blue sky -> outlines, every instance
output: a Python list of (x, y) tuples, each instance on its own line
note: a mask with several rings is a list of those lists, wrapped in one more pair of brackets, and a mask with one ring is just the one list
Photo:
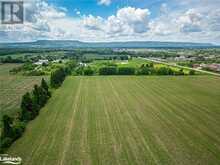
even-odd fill
[(9, 42), (32, 41), (43, 39), (55, 39), (60, 40), (65, 39), (87, 41), (93, 42), (98, 41), (133, 41), (137, 40), (152, 41), (170, 41), (193, 42), (208, 42), (220, 44), (220, 13), (219, 4), (220, 0), (186, 0), (182, 1), (176, 0), (24, 0), (25, 6), (25, 22), (21, 25), (4, 25), (0, 24), (0, 42)]
[(93, 14), (91, 15), (98, 16), (107, 17), (112, 15), (117, 12), (118, 9), (121, 8), (128, 6), (130, 6), (138, 8), (148, 8), (152, 13), (151, 17), (153, 17), (159, 14), (161, 4), (166, 3), (168, 3), (167, 0), (113, 0), (110, 5), (99, 5), (97, 2), (97, 0), (74, 0), (70, 2), (70, 0), (49, 0), (48, 2), (57, 6), (61, 6), (66, 8), (67, 10), (68, 8), (68, 15), (73, 16), (75, 16), (75, 14), (74, 10), (77, 9), (82, 13), (86, 15)]

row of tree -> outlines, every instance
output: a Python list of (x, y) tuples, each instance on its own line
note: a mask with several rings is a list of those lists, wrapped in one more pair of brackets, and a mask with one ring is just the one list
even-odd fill
[[(128, 67), (107, 66), (106, 66), (99, 68), (98, 73), (100, 75), (177, 75), (184, 75), (187, 73), (184, 73), (183, 69), (174, 69), (170, 67), (165, 67), (167, 66), (155, 68), (153, 65), (154, 64), (143, 64), (140, 68)], [(80, 75), (91, 76), (97, 73), (95, 72), (98, 72), (91, 67), (89, 66), (86, 67), (79, 67), (76, 71), (76, 75)], [(190, 70), (188, 74), (190, 75), (194, 75), (196, 71)]]
[[(109, 66), (101, 67), (99, 70), (99, 75), (184, 75), (187, 73), (184, 73), (183, 69), (174, 69), (170, 67), (165, 67), (167, 66), (156, 68), (152, 65), (154, 64), (143, 64), (140, 68), (128, 67), (121, 67)], [(189, 75), (194, 75), (195, 73), (195, 71), (191, 70), (189, 71)]]
[(0, 58), (0, 62), (3, 63), (23, 63), (26, 62), (22, 59), (24, 58), (18, 58), (20, 57), (16, 58), (12, 58), (11, 56), (6, 56), (8, 57), (4, 57)]
[(184, 71), (182, 70), (184, 69), (178, 69), (180, 70), (169, 68), (171, 67), (164, 67), (166, 66), (162, 67), (156, 68), (152, 65), (154, 64), (147, 64), (143, 65), (139, 68), (138, 69), (136, 73), (138, 75), (185, 75)]
[(48, 100), (51, 96), (51, 94), (49, 90), (49, 87), (44, 79), (42, 79), (41, 84), (40, 86), (36, 85), (34, 85), (34, 88), (32, 92), (31, 93), (27, 92), (27, 93), (23, 95), (21, 103), (21, 111), (19, 119), (22, 121), (26, 122), (32, 120), (38, 115), (41, 108), (46, 104)]
[(65, 78), (67, 75), (71, 75), (73, 70), (74, 70), (77, 64), (76, 65), (76, 61), (72, 60), (70, 61), (67, 63), (66, 63), (65, 67), (61, 67), (57, 69), (56, 70), (51, 72), (50, 83), (51, 87), (56, 88), (60, 87), (65, 79)]
[(14, 118), (7, 116), (9, 115), (4, 115), (2, 120), (3, 122), (3, 126), (0, 139), (0, 152), (2, 152), (7, 148), (17, 139), (21, 136), (25, 129), (26, 123), (34, 119), (38, 115), (41, 108), (46, 104), (48, 100), (51, 96), (51, 94), (49, 90), (49, 87), (44, 79), (42, 79), (41, 84), (40, 86), (36, 85), (35, 84), (34, 88), (31, 93), (27, 92), (27, 93), (23, 95), (20, 107), (21, 109), (20, 113), (19, 113), (18, 117)]
[(105, 67), (101, 67), (99, 70), (99, 75), (135, 75), (136, 69), (132, 67), (119, 67), (111, 66), (107, 66)]
[(93, 75), (172, 75), (176, 76), (183, 75), (195, 75), (195, 71), (193, 70), (189, 70), (189, 72), (187, 73), (182, 70), (184, 69), (173, 68), (168, 66), (156, 67), (155, 67), (153, 63), (143, 64), (138, 68), (134, 67), (125, 66), (121, 67), (118, 67), (117, 64), (110, 63), (106, 63), (105, 66), (99, 68), (98, 70), (90, 66), (82, 66), (75, 69), (75, 74), (78, 75), (92, 76)]
[[(14, 118), (11, 117), (7, 115), (4, 115), (2, 119), (2, 127), (0, 139), (0, 153), (3, 153), (5, 149), (6, 149), (17, 139), (22, 136), (22, 135), (25, 130), (26, 124), (31, 120), (35, 119), (38, 115), (41, 108), (46, 104), (48, 100), (51, 96), (47, 82), (43, 79), (42, 78), (41, 84), (40, 86), (36, 85), (34, 85), (34, 89), (30, 92), (25, 93), (22, 98), (21, 104), (20, 106), (21, 110), (19, 113), (18, 117)], [(67, 75), (71, 74), (72, 70), (74, 69), (76, 65), (75, 61), (71, 61), (67, 63), (65, 67), (62, 67), (57, 69), (53, 72), (51, 74), (51, 87), (55, 87), (56, 88), (60, 86), (64, 80), (66, 76)]]
[(59, 68), (52, 72), (51, 75), (50, 83), (53, 88), (57, 88), (57, 87), (61, 86), (61, 85), (63, 82), (66, 76), (66, 72), (64, 68), (62, 67), (60, 68)]

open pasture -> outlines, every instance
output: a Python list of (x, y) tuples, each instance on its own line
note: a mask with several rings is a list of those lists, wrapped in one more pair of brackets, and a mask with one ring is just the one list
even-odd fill
[(144, 77), (127, 76), (121, 77), (114, 76), (110, 77), (96, 76), (98, 77), (68, 77), (65, 81), (61, 88), (55, 91), (45, 108), (42, 109), (40, 115), (33, 121), (29, 123), (25, 134), (12, 145), (7, 152), (8, 154), (22, 157), (24, 165), (35, 165), (43, 164), (47, 165), (98, 164), (129, 164), (133, 165), (152, 164), (174, 164), (183, 165), (195, 164), (205, 165), (210, 164), (214, 165), (220, 164), (220, 92), (220, 80), (218, 77), (206, 76), (169, 77), (165, 76), (157, 77), (156, 76)]

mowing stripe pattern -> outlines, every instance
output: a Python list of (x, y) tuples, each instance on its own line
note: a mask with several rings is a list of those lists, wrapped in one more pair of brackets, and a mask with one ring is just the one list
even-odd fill
[(109, 77), (96, 76), (98, 77), (68, 77), (60, 88), (55, 92), (49, 102), (36, 119), (29, 124), (23, 137), (15, 142), (7, 152), (11, 155), (20, 156), (23, 160), (23, 164), (28, 165), (73, 165), (77, 164), (94, 165), (101, 164), (105, 165), (112, 164), (130, 165), (161, 164), (176, 164), (180, 165), (199, 164), (209, 164), (216, 165), (220, 163), (220, 78), (210, 76), (164, 77), (128, 77), (130, 76), (119, 77), (115, 76)]

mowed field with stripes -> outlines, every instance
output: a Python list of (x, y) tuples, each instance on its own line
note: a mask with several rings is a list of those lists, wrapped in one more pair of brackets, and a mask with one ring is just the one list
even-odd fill
[(133, 165), (162, 164), (195, 165), (220, 164), (220, 78), (209, 76), (182, 76), (178, 77), (164, 76), (157, 77), (151, 76), (147, 77), (127, 76), (121, 77), (117, 76), (113, 77), (107, 77), (98, 76), (96, 77), (68, 77), (62, 86), (54, 92), (46, 107), (42, 109), (39, 116), (33, 121), (29, 123), (26, 131), (23, 136), (12, 145), (7, 152), (8, 154), (22, 157), (24, 165), (73, 165), (77, 164), (94, 165), (101, 164), (106, 165), (110, 164)]

